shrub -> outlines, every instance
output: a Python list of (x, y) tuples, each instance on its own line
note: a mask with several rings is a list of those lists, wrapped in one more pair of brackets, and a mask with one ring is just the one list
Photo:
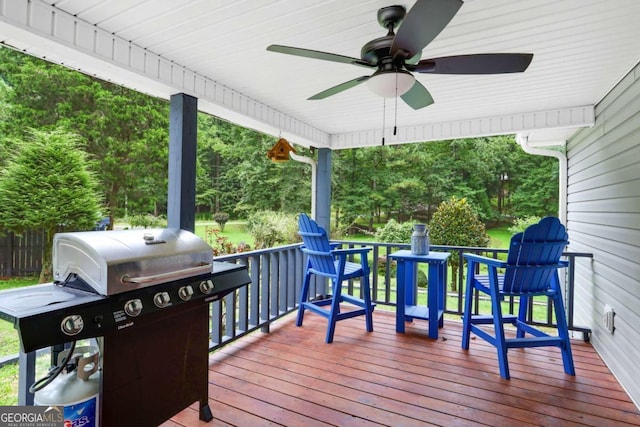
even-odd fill
[[(453, 197), (447, 201), (442, 202), (434, 214), (429, 225), (430, 243), (434, 245), (468, 246), (475, 247), (486, 247), (489, 242), (489, 237), (486, 232), (484, 224), (478, 218), (471, 205), (463, 198)], [(449, 259), (450, 266), (455, 271), (460, 261), (454, 252)], [(451, 290), (456, 291), (457, 284), (454, 279), (455, 275), (451, 274)]]
[(413, 230), (413, 224), (409, 222), (401, 223), (396, 222), (394, 219), (390, 219), (384, 226), (376, 231), (375, 236), (377, 241), (387, 243), (410, 243)]
[[(378, 257), (377, 266), (377, 271), (378, 275), (384, 275), (386, 274), (386, 270), (387, 262), (388, 260), (386, 256), (380, 256)], [(397, 262), (396, 261), (392, 261), (390, 267), (389, 265), (390, 273), (390, 277), (396, 277), (397, 266)]]
[(207, 242), (212, 248), (214, 256), (244, 252), (251, 250), (250, 246), (245, 243), (241, 243), (234, 245), (227, 237), (219, 235), (220, 231), (214, 227), (210, 226), (205, 226), (205, 235)]
[(515, 234), (524, 231), (529, 225), (535, 224), (539, 222), (541, 218), (537, 216), (527, 216), (523, 218), (519, 218), (515, 219), (513, 226), (508, 229), (511, 233)]
[(478, 247), (486, 247), (489, 241), (489, 237), (486, 232), (484, 224), (479, 220), (471, 205), (463, 198), (453, 197), (447, 201), (442, 202), (434, 214), (429, 225), (430, 244), (439, 245), (467, 246)]
[(223, 233), (225, 225), (229, 218), (229, 214), (225, 212), (218, 212), (213, 215), (213, 218), (216, 223), (217, 222), (220, 227), (220, 229)]
[(288, 244), (301, 241), (298, 235), (298, 226), (295, 216), (273, 211), (259, 211), (250, 215), (247, 221), (247, 229), (254, 239), (254, 243), (257, 249), (272, 247), (281, 244)]
[(166, 220), (163, 218), (148, 214), (141, 214), (139, 215), (134, 215), (130, 216), (128, 221), (132, 228), (140, 227), (147, 228), (166, 227)]
[(417, 286), (420, 288), (427, 288), (428, 286), (428, 281), (427, 274), (423, 271), (419, 269), (417, 271)]

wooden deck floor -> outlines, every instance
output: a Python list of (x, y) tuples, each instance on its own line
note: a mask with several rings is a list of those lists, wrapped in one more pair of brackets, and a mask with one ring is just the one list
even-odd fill
[(293, 315), (276, 322), (269, 334), (258, 333), (240, 340), (211, 355), (209, 377), (209, 402), (215, 419), (210, 423), (199, 422), (195, 405), (181, 412), (163, 426), (354, 426), (468, 426), (477, 425), (500, 426), (565, 426), (582, 425), (595, 426), (640, 425), (640, 413), (591, 346), (579, 340), (574, 341), (572, 347), (577, 374), (574, 378), (564, 374), (559, 349), (514, 349), (509, 352), (511, 381), (499, 377), (495, 349), (480, 339), (474, 339), (468, 352), (460, 349), (461, 323), (446, 322), (437, 341), (426, 336), (426, 321), (407, 324), (406, 334), (396, 334), (393, 314), (377, 310), (374, 316), (374, 333), (366, 333), (363, 317), (338, 322), (334, 343), (324, 344), (326, 321), (317, 315), (307, 314), (303, 328), (295, 327)]

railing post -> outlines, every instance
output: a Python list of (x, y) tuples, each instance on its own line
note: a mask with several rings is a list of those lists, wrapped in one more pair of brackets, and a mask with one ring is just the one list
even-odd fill
[(297, 301), (295, 288), (296, 274), (296, 253), (297, 249), (290, 249), (286, 251), (286, 262), (283, 267), (285, 270), (284, 275), (286, 278), (285, 288), (283, 292), (286, 296), (286, 303), (285, 312), (294, 309), (296, 306)]
[(222, 308), (222, 300), (216, 300), (210, 304), (211, 316), (211, 324), (210, 339), (213, 346), (221, 345), (222, 341)]
[(270, 319), (269, 310), (269, 302), (271, 298), (270, 293), (270, 272), (271, 266), (269, 254), (264, 254), (260, 257), (261, 261), (261, 269), (260, 276), (261, 280), (260, 287), (260, 315), (261, 331), (265, 333), (269, 333), (269, 317)]
[(34, 405), (34, 395), (29, 392), (29, 388), (35, 381), (36, 351), (25, 353), (20, 349), (19, 358), (19, 368), (18, 391), (18, 405)]
[(260, 275), (261, 266), (260, 261), (262, 257), (257, 255), (251, 257), (250, 268), (251, 283), (250, 297), (249, 322), (251, 325), (256, 326), (260, 324), (260, 285), (261, 273)]
[(269, 289), (270, 287), (269, 304), (268, 302), (270, 308), (269, 313), (269, 320), (274, 317), (277, 317), (279, 313), (279, 291), (278, 287), (279, 277), (279, 258), (278, 254), (270, 253), (270, 267)]
[[(243, 285), (238, 291), (238, 329), (241, 331), (248, 331), (248, 324), (249, 320), (248, 316), (249, 304), (248, 287)], [(244, 257), (238, 260), (238, 264), (248, 267), (248, 259)]]

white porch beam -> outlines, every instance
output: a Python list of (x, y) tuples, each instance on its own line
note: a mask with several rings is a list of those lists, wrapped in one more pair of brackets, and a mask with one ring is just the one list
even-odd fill
[[(570, 128), (591, 127), (595, 122), (594, 106), (577, 106), (568, 108), (479, 118), (470, 120), (436, 123), (416, 126), (398, 127), (397, 135), (393, 136), (389, 130), (385, 133), (385, 143), (389, 145), (410, 142), (434, 141), (518, 133), (544, 129)], [(336, 134), (331, 136), (331, 149), (340, 149), (380, 145), (382, 140), (382, 129), (373, 131)]]

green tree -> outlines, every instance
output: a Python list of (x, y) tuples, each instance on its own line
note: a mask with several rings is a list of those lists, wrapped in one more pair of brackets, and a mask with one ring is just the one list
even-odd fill
[(558, 186), (559, 178), (558, 159), (551, 157), (535, 156), (526, 153), (519, 147), (516, 153), (516, 164), (514, 174), (510, 181), (510, 199), (511, 207), (510, 212), (513, 217), (543, 216), (558, 216), (559, 196)]
[(168, 173), (168, 103), (109, 83), (95, 87), (95, 103), (85, 106), (92, 111), (94, 118), (91, 123), (77, 123), (79, 132), (86, 138), (86, 150), (95, 160), (93, 167), (100, 180), (101, 188), (108, 206), (112, 225), (114, 215), (124, 216), (130, 214), (151, 214), (158, 216), (166, 212)]
[(97, 178), (113, 224), (115, 215), (124, 215), (128, 211), (134, 214), (152, 213), (157, 215), (165, 211), (167, 187), (168, 131), (168, 103), (143, 94), (99, 80), (73, 70), (8, 49), (0, 48), (0, 77), (11, 87), (6, 100), (11, 104), (10, 117), (4, 124), (6, 134), (23, 140), (26, 129), (33, 128), (43, 130), (65, 129), (81, 137), (82, 148), (87, 154)]
[(19, 234), (28, 229), (44, 229), (46, 236), (40, 281), (44, 282), (51, 279), (51, 258), (53, 237), (56, 232), (86, 230), (92, 229), (99, 217), (100, 201), (96, 191), (96, 182), (94, 176), (88, 171), (86, 155), (78, 148), (79, 140), (77, 136), (61, 131), (33, 131), (30, 141), (19, 142), (20, 150), (16, 157), (8, 162), (7, 166), (0, 175), (0, 229), (15, 232)]
[(10, 114), (11, 104), (9, 101), (11, 88), (0, 78), (0, 135), (2, 135), (0, 138), (0, 169), (8, 156), (9, 148), (9, 141), (6, 137), (7, 134), (8, 118)]
[(336, 219), (335, 224), (336, 228), (346, 228), (358, 219), (362, 219), (367, 222), (369, 231), (373, 231), (373, 222), (381, 222), (382, 215), (394, 210), (399, 203), (400, 195), (388, 188), (393, 184), (402, 181), (404, 175), (401, 171), (404, 151), (400, 146), (378, 146), (372, 147), (337, 151), (332, 154), (332, 201)]
[[(489, 237), (486, 232), (484, 225), (478, 218), (478, 216), (471, 205), (464, 198), (458, 199), (455, 196), (446, 201), (442, 202), (434, 214), (429, 225), (429, 229), (430, 243), (434, 245), (468, 246), (473, 247), (486, 247), (489, 242)], [(454, 255), (448, 260), (454, 272), (458, 266), (460, 261)], [(456, 291), (456, 284), (452, 277), (456, 276), (452, 274), (451, 290)]]
[[(254, 212), (264, 210), (280, 211), (293, 214), (303, 211), (309, 211), (311, 203), (311, 169), (308, 165), (293, 161), (274, 163), (266, 157), (267, 151), (276, 143), (277, 139), (230, 123), (214, 117), (201, 114), (199, 120), (197, 187), (197, 202), (200, 209), (209, 212), (228, 212), (232, 218), (242, 217), (246, 218)], [(313, 152), (296, 146), (298, 154), (313, 158)]]

